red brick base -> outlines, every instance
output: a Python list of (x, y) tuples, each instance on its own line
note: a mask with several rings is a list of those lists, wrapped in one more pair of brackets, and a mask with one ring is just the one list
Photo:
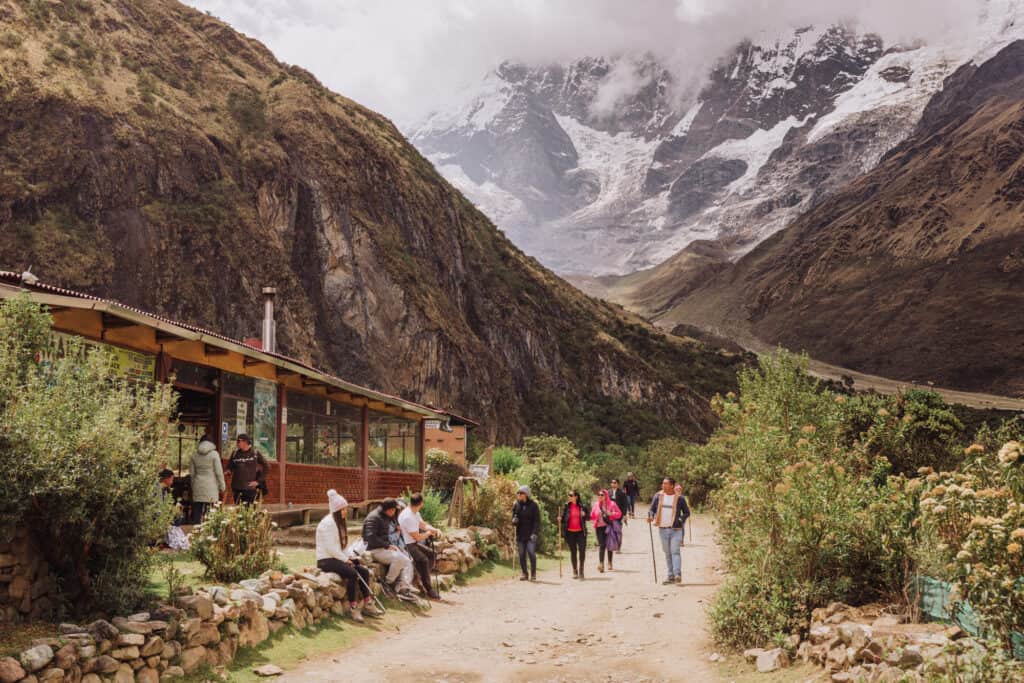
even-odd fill
[[(291, 503), (299, 505), (316, 504), (326, 504), (326, 490), (333, 488), (351, 502), (361, 502), (363, 486), (362, 473), (360, 469), (287, 463), (286, 468), (286, 501), (280, 501), (280, 463), (272, 462), (267, 476), (268, 494), (263, 500), (268, 504)], [(418, 492), (423, 486), (423, 475), (418, 473), (369, 470), (369, 498), (374, 499), (399, 496), (407, 489)], [(224, 465), (228, 488), (230, 491), (230, 480), (225, 461)]]

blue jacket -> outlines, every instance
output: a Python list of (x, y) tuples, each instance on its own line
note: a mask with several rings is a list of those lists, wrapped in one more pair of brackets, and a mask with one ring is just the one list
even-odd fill
[[(686, 521), (691, 513), (686, 501), (685, 496), (681, 495), (677, 497), (675, 508), (675, 515), (672, 527), (674, 529), (683, 529)], [(649, 519), (656, 519), (661, 498), (663, 492), (659, 491), (652, 499), (649, 511)]]

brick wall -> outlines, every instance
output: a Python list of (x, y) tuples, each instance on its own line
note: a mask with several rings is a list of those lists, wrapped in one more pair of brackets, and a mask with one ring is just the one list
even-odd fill
[[(287, 501), (280, 501), (280, 464), (272, 461), (267, 478), (268, 494), (263, 501), (268, 504), (286, 503), (303, 504), (326, 504), (326, 490), (334, 488), (351, 502), (363, 501), (361, 469), (288, 463), (286, 467)], [(407, 489), (418, 491), (423, 487), (423, 476), (419, 473), (369, 470), (369, 488), (370, 500), (397, 496)], [(225, 459), (224, 464), (227, 487), (230, 492), (231, 484)]]
[(407, 489), (414, 491), (420, 491), (423, 484), (423, 477), (421, 473), (369, 470), (369, 499), (377, 499), (397, 496)]

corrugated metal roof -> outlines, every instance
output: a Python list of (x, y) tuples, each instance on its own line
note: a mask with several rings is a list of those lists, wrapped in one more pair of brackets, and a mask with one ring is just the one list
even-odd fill
[(34, 291), (66, 297), (86, 300), (116, 308), (109, 312), (116, 316), (119, 308), (136, 316), (183, 329), (239, 347), (236, 351), (252, 357), (263, 357), (292, 365), (329, 381), (339, 388), (373, 399), (434, 418), (442, 417), (446, 412), (395, 396), (352, 383), (320, 370), (304, 362), (279, 353), (270, 352), (255, 348), (243, 342), (205, 328), (154, 314), (120, 302), (49, 284), (38, 281), (32, 284), (23, 283), (22, 275), (11, 271), (0, 271), (0, 282), (15, 286), (30, 292)]

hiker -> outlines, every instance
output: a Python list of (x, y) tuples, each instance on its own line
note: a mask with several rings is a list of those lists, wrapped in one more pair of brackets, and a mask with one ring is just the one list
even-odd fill
[(564, 506), (561, 514), (560, 523), (561, 532), (569, 549), (574, 579), (583, 580), (587, 538), (586, 509), (580, 501), (580, 496), (578, 490), (573, 490), (568, 493), (568, 501)]
[(192, 524), (201, 524), (210, 506), (220, 501), (226, 487), (220, 455), (217, 451), (213, 442), (205, 435), (200, 441), (196, 451), (189, 464), (192, 492)]
[[(681, 484), (677, 482), (674, 486), (674, 491), (675, 495), (681, 497), (686, 507), (689, 511), (688, 504), (683, 493), (683, 488)], [(684, 526), (680, 541), (680, 547), (685, 546), (685, 537), (686, 535)], [(689, 514), (686, 515), (689, 517)]]
[(636, 502), (640, 497), (640, 490), (638, 481), (635, 478), (633, 473), (629, 472), (623, 486), (625, 492), (628, 500), (628, 511), (631, 516), (635, 517), (635, 506)]
[[(515, 528), (518, 554), (522, 574), (519, 580), (524, 581), (528, 580), (536, 581), (537, 548), (541, 523), (540, 510), (537, 504), (530, 496), (531, 492), (529, 487), (524, 485), (517, 490), (517, 502), (513, 505), (512, 521)], [(527, 559), (529, 559), (529, 574), (527, 570)]]
[(432, 600), (440, 600), (441, 596), (432, 585), (431, 578), (431, 570), (434, 564), (435, 554), (433, 548), (428, 545), (432, 538), (440, 537), (440, 531), (423, 520), (420, 512), (424, 504), (424, 499), (422, 493), (415, 493), (410, 498), (409, 505), (398, 515), (398, 521), (406, 550), (412, 559), (424, 593)]
[(629, 507), (629, 502), (628, 497), (624, 490), (620, 488), (620, 484), (618, 479), (613, 478), (610, 483), (611, 488), (608, 491), (610, 499), (617, 505), (622, 515), (622, 523), (626, 524), (626, 518)]
[(602, 488), (591, 510), (590, 518), (594, 525), (599, 547), (599, 558), (598, 571), (603, 573), (605, 557), (607, 553), (609, 571), (613, 571), (613, 554), (621, 547), (621, 510), (615, 502), (610, 499), (609, 492)]
[(680, 552), (683, 529), (690, 512), (684, 496), (675, 494), (675, 480), (666, 476), (662, 483), (662, 490), (653, 496), (648, 515), (648, 522), (658, 528), (663, 550), (666, 560), (668, 577), (663, 583), (664, 585), (681, 584), (681, 556)]
[(255, 502), (260, 491), (266, 488), (266, 475), (269, 469), (269, 463), (257, 449), (253, 448), (251, 438), (245, 434), (239, 434), (236, 441), (237, 448), (229, 459), (228, 468), (232, 476), (231, 482), (234, 504), (251, 504)]
[(364, 623), (363, 612), (372, 617), (378, 617), (383, 614), (373, 603), (369, 588), (370, 574), (368, 569), (361, 564), (356, 554), (348, 550), (347, 515), (347, 500), (332, 489), (327, 491), (329, 514), (323, 517), (316, 528), (316, 553), (317, 567), (322, 571), (336, 574), (345, 580), (348, 601), (350, 606), (349, 617), (359, 623)]
[(363, 523), (362, 534), (370, 555), (376, 561), (387, 566), (386, 583), (392, 586), (398, 597), (408, 600), (416, 599), (412, 592), (413, 564), (411, 557), (391, 541), (390, 537), (398, 528), (396, 519), (398, 504), (394, 498), (387, 498), (367, 516)]

